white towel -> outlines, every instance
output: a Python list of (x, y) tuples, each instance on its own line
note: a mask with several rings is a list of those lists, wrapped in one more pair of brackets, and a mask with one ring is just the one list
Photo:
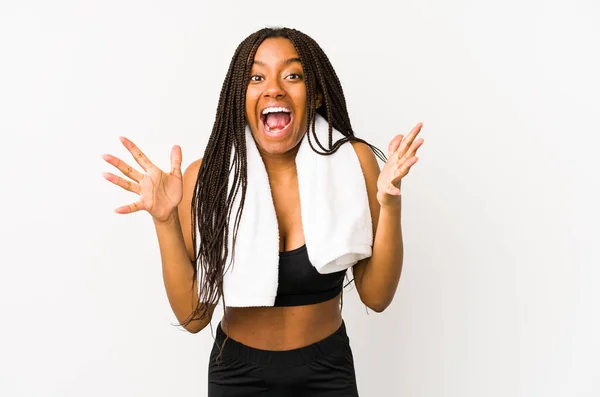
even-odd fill
[[(307, 133), (303, 139), (296, 157), (302, 221), (307, 251), (310, 261), (319, 273), (325, 274), (348, 269), (358, 261), (371, 256), (373, 240), (372, 224), (365, 181), (357, 155), (350, 143), (345, 143), (332, 155), (322, 155), (314, 152), (310, 146)], [(279, 256), (279, 230), (268, 178), (267, 172), (251, 132), (247, 126), (246, 131), (248, 182), (245, 201), (236, 241), (233, 266), (227, 266), (224, 278), (224, 296), (226, 305), (233, 307), (273, 306), (277, 295)], [(322, 145), (326, 146), (328, 141), (328, 122), (317, 113), (315, 129)], [(240, 202), (241, 189), (233, 205), (229, 225), (230, 243), (229, 256), (232, 252), (231, 247), (235, 215)], [(344, 136), (333, 129), (333, 143)], [(316, 142), (312, 139), (313, 146), (317, 147)]]

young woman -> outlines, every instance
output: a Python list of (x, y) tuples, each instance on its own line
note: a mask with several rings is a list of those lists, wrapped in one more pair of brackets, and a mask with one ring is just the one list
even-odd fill
[[(128, 178), (105, 173), (106, 180), (140, 196), (134, 203), (115, 209), (120, 215), (145, 210), (153, 217), (160, 247), (164, 283), (169, 301), (176, 317), (189, 332), (197, 333), (209, 324), (216, 304), (222, 299), (225, 308), (209, 363), (209, 396), (358, 396), (352, 355), (341, 312), (342, 283), (347, 269), (351, 267), (356, 288), (363, 304), (380, 313), (391, 303), (400, 279), (403, 257), (401, 225), (401, 181), (417, 161), (416, 153), (424, 139), (416, 139), (423, 124), (417, 124), (407, 136), (397, 135), (389, 144), (387, 158), (353, 133), (341, 85), (326, 55), (312, 38), (296, 30), (267, 28), (254, 33), (245, 39), (236, 50), (223, 85), (213, 129), (204, 157), (191, 163), (183, 175), (181, 171), (182, 154), (179, 145), (171, 150), (171, 171), (164, 172), (156, 167), (133, 142), (123, 137), (121, 141), (146, 173), (141, 173), (114, 156), (104, 155), (105, 160)], [(315, 190), (298, 179), (324, 178), (318, 171), (299, 173), (300, 167), (311, 168), (297, 159), (301, 147), (305, 149), (305, 158), (329, 156), (333, 169), (343, 161), (353, 162), (348, 155), (350, 149), (359, 166), (347, 179), (360, 178), (366, 200), (345, 202), (348, 213), (367, 214), (370, 220), (367, 234), (364, 229), (346, 230), (348, 236), (364, 234), (369, 237), (368, 253), (357, 260), (328, 271), (311, 262), (318, 243), (313, 235), (322, 227), (338, 227), (342, 219), (309, 219), (313, 207), (337, 205), (317, 200), (331, 184), (335, 200), (353, 200), (354, 193), (345, 192), (335, 172)], [(238, 242), (244, 239), (262, 244), (262, 229), (256, 230), (256, 236), (248, 236), (250, 229), (240, 227), (244, 219), (253, 219), (268, 232), (262, 217), (269, 205), (273, 206), (278, 239), (276, 295), (272, 301), (254, 300), (254, 295), (241, 291), (263, 281), (262, 276), (268, 269), (261, 258), (248, 257), (252, 244), (236, 249)], [(250, 171), (254, 145), (266, 170), (271, 204), (260, 200), (250, 206), (251, 195), (246, 193), (259, 184), (258, 171)], [(319, 140), (316, 131), (317, 120), (325, 120), (327, 138)], [(245, 277), (234, 280), (237, 267), (250, 267)], [(380, 171), (374, 152), (386, 163)], [(315, 197), (310, 206), (299, 199)]]

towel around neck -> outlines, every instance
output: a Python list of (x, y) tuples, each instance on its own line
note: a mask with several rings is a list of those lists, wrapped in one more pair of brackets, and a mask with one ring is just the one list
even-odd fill
[[(318, 272), (325, 274), (348, 269), (360, 260), (371, 256), (373, 243), (372, 222), (364, 176), (356, 153), (350, 142), (345, 143), (332, 155), (317, 154), (310, 146), (307, 133), (302, 140), (296, 157), (302, 224), (309, 259)], [(233, 261), (228, 260), (224, 278), (224, 302), (229, 307), (273, 306), (277, 295), (279, 256), (279, 230), (267, 172), (249, 127), (246, 128), (248, 184), (235, 246), (232, 250), (233, 231), (235, 215), (240, 204), (240, 194), (235, 198), (229, 222), (229, 255), (233, 254)], [(328, 142), (328, 124), (324, 117), (316, 114), (315, 131), (322, 145)], [(333, 142), (343, 138), (342, 133), (333, 129)]]

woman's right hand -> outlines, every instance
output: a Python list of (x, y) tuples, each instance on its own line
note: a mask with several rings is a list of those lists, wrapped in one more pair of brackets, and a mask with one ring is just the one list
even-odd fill
[(104, 160), (115, 167), (130, 179), (123, 178), (111, 173), (103, 173), (104, 178), (126, 190), (134, 193), (140, 196), (138, 200), (130, 204), (118, 208), (114, 211), (121, 214), (133, 213), (142, 210), (147, 211), (156, 221), (165, 222), (173, 215), (182, 199), (183, 191), (183, 186), (181, 166), (182, 160), (181, 148), (177, 145), (172, 148), (170, 157), (171, 163), (171, 171), (167, 174), (154, 165), (141, 151), (135, 144), (126, 138), (119, 137), (123, 144), (146, 173), (141, 173), (118, 158), (106, 153), (102, 156)]

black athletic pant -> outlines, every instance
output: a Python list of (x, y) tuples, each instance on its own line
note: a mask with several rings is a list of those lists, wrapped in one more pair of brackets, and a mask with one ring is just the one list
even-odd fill
[(215, 342), (210, 358), (208, 382), (208, 397), (234, 396), (239, 397), (261, 396), (286, 397), (307, 396), (322, 397), (358, 397), (352, 353), (344, 322), (341, 327), (333, 334), (322, 340), (306, 347), (284, 351), (271, 351), (252, 348), (231, 339), (227, 340), (219, 358), (219, 349), (226, 337), (219, 323)]

